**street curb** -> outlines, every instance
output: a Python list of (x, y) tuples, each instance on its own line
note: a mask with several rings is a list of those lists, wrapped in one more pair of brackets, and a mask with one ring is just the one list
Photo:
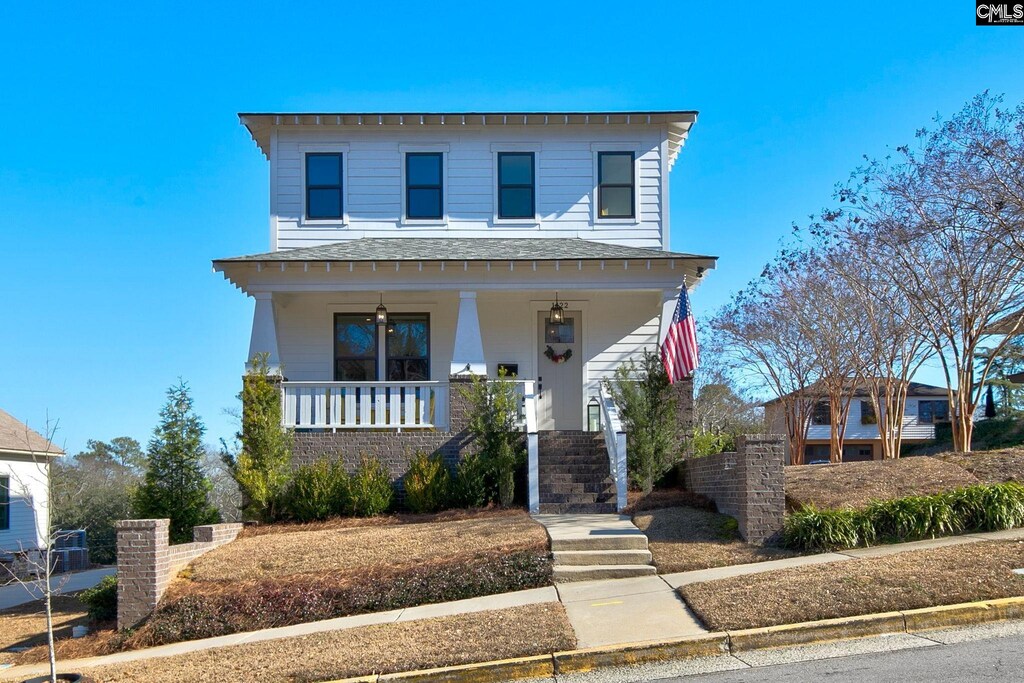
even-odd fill
[(711, 633), (670, 640), (638, 642), (604, 647), (558, 652), (552, 654), (392, 674), (367, 676), (333, 681), (329, 683), (382, 683), (386, 681), (405, 681), (419, 683), (489, 683), (587, 672), (602, 668), (706, 657), (749, 651), (822, 643), (896, 633), (909, 633), (1024, 618), (1024, 596), (992, 600), (758, 628)]

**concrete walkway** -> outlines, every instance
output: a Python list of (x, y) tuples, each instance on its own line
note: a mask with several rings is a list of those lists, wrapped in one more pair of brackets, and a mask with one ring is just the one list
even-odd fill
[[(100, 568), (64, 574), (56, 574), (51, 577), (52, 592), (56, 595), (76, 592), (94, 587), (105, 576), (114, 575), (117, 570), (113, 567)], [(38, 581), (26, 583), (16, 583), (0, 587), (0, 610), (14, 607), (39, 600), (43, 597), (43, 581)]]
[[(220, 647), (302, 636), (321, 632), (342, 630), (377, 624), (409, 621), (559, 601), (554, 587), (541, 588), (456, 601), (333, 619), (191, 641), (82, 659), (60, 661), (60, 669), (64, 671), (78, 671), (85, 668), (179, 655)], [(9, 679), (21, 678), (48, 672), (48, 663), (14, 666), (0, 671), (0, 678)]]
[[(686, 584), (798, 567), (987, 541), (1024, 539), (1024, 529), (975, 534), (782, 559), (773, 561), (657, 576), (564, 583), (548, 587), (377, 613), (347, 617), (179, 643), (97, 657), (62, 661), (62, 670), (80, 670), (89, 667), (184, 654), (201, 650), (385, 623), (406, 621), (561, 601), (565, 608), (581, 648), (699, 635), (706, 632), (678, 596), (675, 589)], [(102, 569), (70, 575), (77, 578), (61, 587), (65, 593), (92, 585), (112, 570)], [(0, 669), (1, 679), (20, 679), (45, 672), (48, 665), (43, 663)], [(616, 516), (608, 516), (619, 528), (610, 535), (634, 535)], [(22, 586), (0, 587), (0, 598), (7, 593), (18, 597), (17, 591), (26, 592)], [(600, 529), (592, 530), (586, 536), (601, 535)], [(22, 599), (18, 604), (37, 598)]]

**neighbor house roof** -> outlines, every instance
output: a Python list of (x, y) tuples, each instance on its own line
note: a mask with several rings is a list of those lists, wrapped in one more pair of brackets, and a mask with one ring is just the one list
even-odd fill
[(36, 431), (32, 430), (25, 424), (0, 409), (0, 453), (38, 454), (63, 455), (63, 451), (55, 446)]
[(1022, 310), (1009, 314), (989, 325), (984, 331), (989, 334), (1010, 334), (1012, 330), (1014, 334), (1020, 334), (1024, 335), (1024, 308)]
[(261, 151), (269, 158), (271, 154), (270, 131), (276, 126), (304, 126), (329, 127), (352, 126), (370, 129), (407, 128), (443, 126), (449, 128), (458, 128), (464, 126), (520, 126), (525, 127), (548, 126), (658, 125), (667, 127), (669, 166), (673, 164), (699, 112), (691, 110), (656, 111), (529, 111), (507, 112), (243, 112), (238, 114), (241, 123), (246, 126)]
[[(908, 384), (907, 397), (947, 397), (947, 388), (911, 381)], [(828, 394), (820, 380), (808, 386), (803, 392), (806, 396), (825, 398)], [(868, 388), (862, 384), (852, 391), (854, 397), (865, 397), (869, 395)], [(773, 399), (762, 404), (766, 406), (780, 402), (785, 398), (795, 395), (799, 392), (792, 392), (782, 397)]]
[(214, 265), (242, 262), (319, 262), (434, 261), (552, 261), (594, 260), (704, 260), (709, 262), (706, 267), (713, 267), (717, 257), (610, 244), (575, 238), (558, 239), (532, 238), (404, 238), (363, 238), (316, 246), (234, 257), (214, 260)]

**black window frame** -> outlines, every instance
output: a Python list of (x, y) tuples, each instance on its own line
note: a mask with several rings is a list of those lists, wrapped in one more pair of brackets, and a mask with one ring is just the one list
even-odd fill
[[(379, 381), (379, 326), (375, 321), (375, 312), (364, 313), (336, 312), (333, 318), (333, 330), (334, 381)], [(367, 380), (346, 380), (340, 377), (339, 366), (339, 361), (346, 360), (353, 360), (364, 361), (370, 359), (370, 356), (343, 356), (339, 355), (338, 322), (341, 317), (350, 318), (360, 317), (368, 320), (374, 327), (373, 362), (373, 379)]]
[(831, 408), (829, 399), (824, 399), (816, 402), (812, 408), (811, 413), (811, 425), (816, 426), (831, 426)]
[[(383, 368), (384, 376), (383, 381), (429, 381), (431, 373), (430, 313), (424, 312), (411, 312), (409, 313), (394, 313), (389, 315), (388, 329), (385, 329), (385, 352)], [(391, 334), (389, 330), (393, 322), (405, 319), (419, 319), (420, 317), (425, 322), (426, 342), (426, 356), (391, 356)], [(406, 361), (411, 360), (420, 360), (421, 358), (426, 361), (426, 376), (424, 380), (390, 380), (390, 364), (392, 360)]]
[[(619, 151), (609, 150), (598, 152), (597, 166), (598, 174), (598, 193), (596, 215), (598, 220), (635, 219), (636, 215), (636, 154), (632, 151)], [(618, 183), (604, 183), (603, 178), (603, 168), (602, 159), (606, 156), (628, 156), (630, 160), (630, 173), (632, 182), (628, 184)], [(611, 215), (602, 215), (603, 196), (605, 188), (630, 188), (630, 211), (628, 215), (623, 214)]]
[[(443, 152), (406, 152), (403, 160), (405, 171), (405, 220), (443, 220), (445, 214), (444, 181), (445, 161)], [(437, 157), (439, 165), (438, 184), (411, 184), (409, 176), (409, 161), (410, 157)], [(410, 199), (412, 190), (438, 190), (438, 215), (420, 216), (414, 216), (410, 215), (411, 203)]]
[(875, 412), (874, 405), (870, 400), (861, 399), (860, 404), (861, 410), (860, 425), (878, 425), (878, 418)]
[[(498, 218), (502, 220), (528, 220), (536, 218), (536, 156), (534, 152), (524, 151), (499, 151), (497, 155), (497, 183), (498, 205)], [(526, 184), (520, 183), (504, 183), (502, 177), (502, 158), (509, 157), (530, 157), (530, 183)], [(503, 189), (530, 189), (530, 204), (531, 210), (528, 215), (505, 215), (503, 208)]]
[[(345, 210), (344, 181), (344, 161), (342, 152), (306, 152), (304, 158), (305, 200), (305, 219), (312, 221), (339, 221), (344, 220)], [(335, 155), (338, 159), (338, 185), (312, 184), (309, 179), (309, 158), (314, 157), (330, 157)], [(336, 190), (339, 194), (339, 212), (337, 216), (310, 216), (310, 196), (311, 190)]]
[(9, 530), (11, 521), (10, 516), (10, 476), (0, 476), (0, 531), (4, 531)]
[[(921, 424), (937, 424), (943, 422), (947, 422), (950, 420), (949, 401), (942, 399), (931, 399), (927, 400), (918, 400), (918, 422)], [(937, 419), (934, 408), (930, 408), (930, 414), (927, 420), (923, 419), (922, 414), (922, 405), (940, 404), (945, 406), (945, 419)]]

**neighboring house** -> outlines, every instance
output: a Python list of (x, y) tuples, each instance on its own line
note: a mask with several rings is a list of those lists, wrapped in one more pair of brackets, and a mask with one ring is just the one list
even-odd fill
[[(904, 413), (902, 443), (909, 444), (929, 441), (935, 438), (935, 423), (949, 421), (949, 403), (946, 388), (914, 382), (910, 382)], [(845, 462), (882, 459), (882, 447), (878, 429), (878, 422), (869, 393), (864, 389), (857, 389), (852, 400), (846, 427), (842, 460)], [(820, 461), (829, 461), (831, 422), (828, 398), (823, 397), (815, 403), (808, 429), (804, 458), (804, 464)], [(786, 434), (785, 420), (782, 408), (782, 399), (778, 398), (764, 404), (766, 422), (770, 432)], [(808, 390), (812, 395), (815, 391), (813, 387)]]
[(10, 557), (10, 553), (39, 549), (43, 547), (49, 531), (49, 485), (50, 465), (53, 458), (63, 456), (63, 452), (44, 437), (0, 409), (0, 557)]
[[(586, 430), (600, 408), (607, 426), (615, 422), (614, 407), (600, 397), (600, 383), (622, 363), (657, 345), (671, 319), (681, 282), (693, 289), (716, 258), (669, 251), (669, 173), (697, 116), (685, 112), (571, 113), (239, 114), (270, 166), (269, 251), (260, 254), (215, 260), (213, 268), (256, 301), (248, 359), (262, 352), (283, 376), (284, 426), (296, 429), (295, 452), (300, 460), (334, 452), (350, 459), (360, 451), (377, 453), (398, 479), (405, 471), (412, 450), (441, 451), (451, 462), (459, 456), (466, 419), (458, 386), (472, 375), (494, 378), (502, 367), (520, 383), (529, 448), (531, 509), (579, 503), (580, 509), (615, 509), (613, 495), (573, 496), (538, 486), (539, 477), (564, 459), (566, 442), (551, 435)], [(602, 445), (592, 456), (608, 463)], [(613, 466), (621, 449), (611, 442)]]

